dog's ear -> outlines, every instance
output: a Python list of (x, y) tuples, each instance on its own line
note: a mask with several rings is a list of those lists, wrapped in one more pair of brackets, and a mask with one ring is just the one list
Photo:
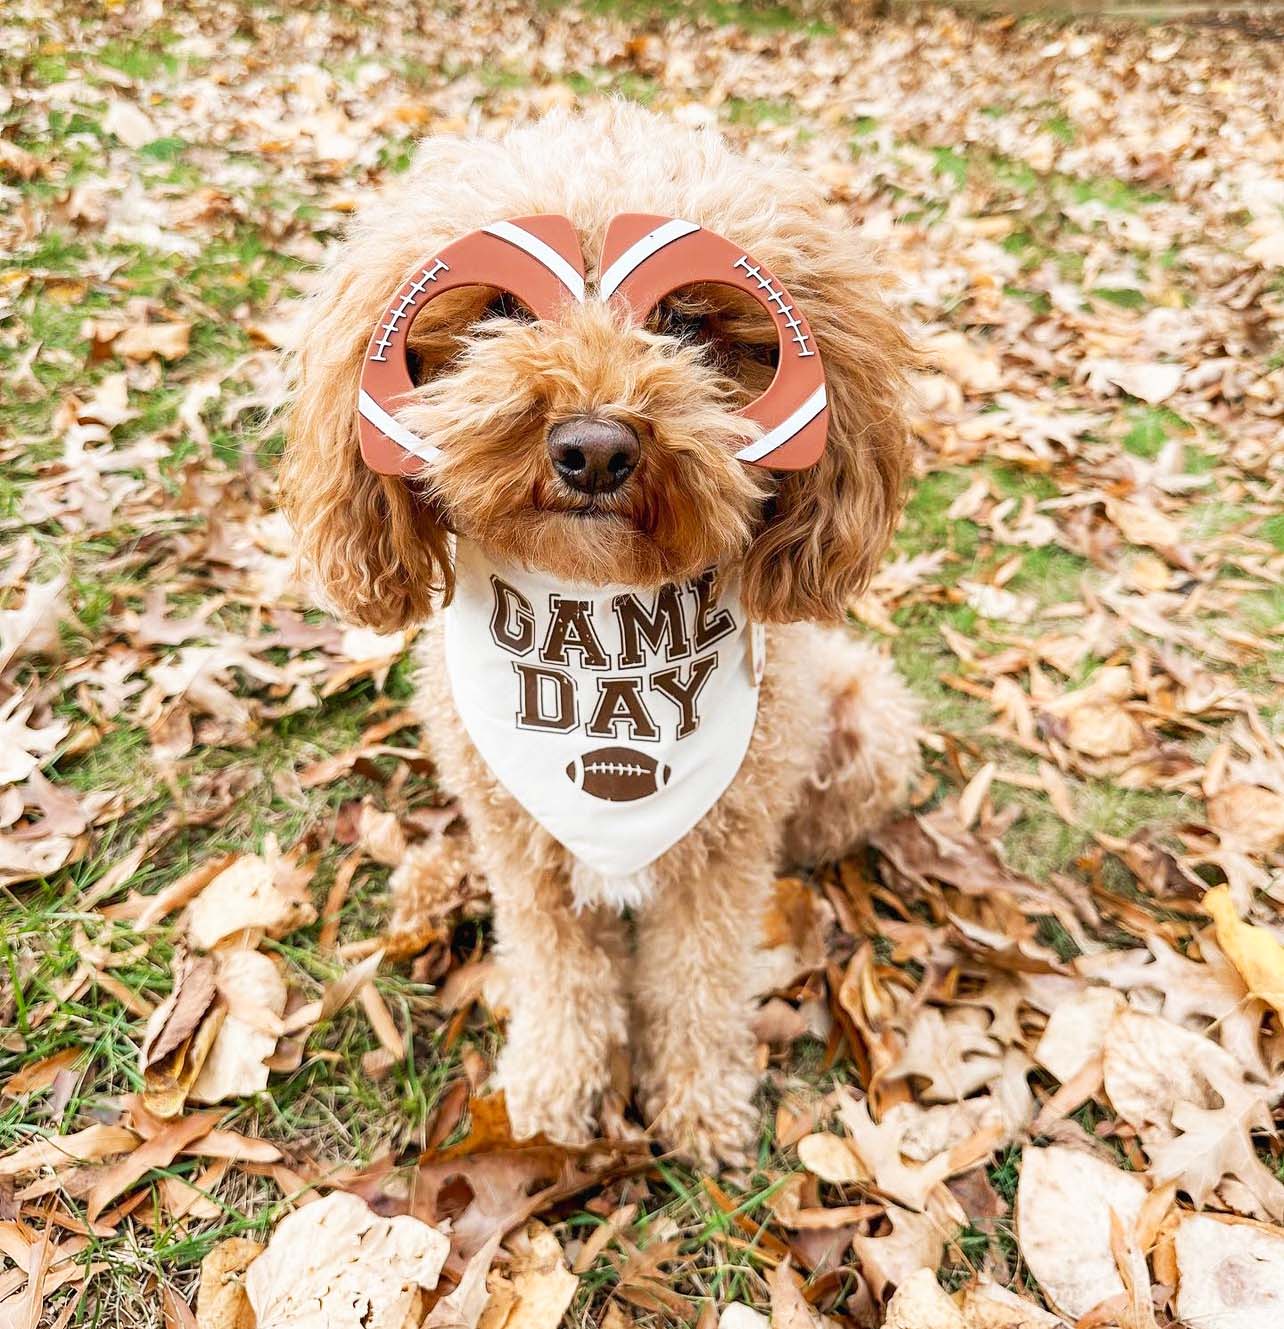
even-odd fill
[(820, 461), (808, 469), (777, 474), (760, 529), (746, 555), (742, 575), (742, 595), (748, 614), (759, 621), (842, 620), (852, 597), (865, 587), (889, 541), (899, 513), (911, 457), (904, 407), (908, 371), (918, 361), (910, 341), (883, 301), (885, 282), (865, 260), (853, 235), (814, 225), (804, 228), (803, 247), (812, 251), (790, 288), (807, 315), (825, 365), (830, 416), (827, 447)]
[[(371, 264), (372, 255), (355, 246), (326, 276), (311, 302), (304, 331), (293, 356), (285, 451), (280, 472), (281, 503), (297, 534), (301, 566), (340, 617), (383, 631), (392, 631), (426, 618), (435, 599), (448, 598), (454, 585), (447, 536), (435, 503), (414, 480), (377, 474), (366, 466), (360, 454), (357, 407), (362, 363), (368, 339), (388, 297), (405, 275), (387, 255)], [(386, 270), (386, 282), (375, 275)]]

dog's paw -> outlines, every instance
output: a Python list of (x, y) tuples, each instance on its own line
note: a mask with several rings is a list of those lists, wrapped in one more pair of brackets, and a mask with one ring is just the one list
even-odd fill
[(750, 1164), (760, 1125), (760, 1114), (753, 1102), (758, 1076), (733, 1070), (722, 1075), (713, 1067), (666, 1080), (644, 1090), (642, 1106), (653, 1133), (663, 1144), (705, 1171), (718, 1171), (722, 1166), (741, 1167)]
[(514, 1138), (521, 1139), (542, 1135), (557, 1143), (575, 1145), (586, 1143), (594, 1138), (597, 1105), (603, 1086), (593, 1077), (569, 1073), (541, 1058), (535, 1059), (510, 1045), (501, 1055), (495, 1076), (495, 1086), (504, 1091), (508, 1115)]

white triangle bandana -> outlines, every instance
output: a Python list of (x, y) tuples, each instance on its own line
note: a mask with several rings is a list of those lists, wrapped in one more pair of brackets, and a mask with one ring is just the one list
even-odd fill
[(494, 564), (470, 541), (456, 543), (456, 593), (444, 614), (446, 665), (454, 701), (470, 738), (496, 778), (535, 820), (587, 867), (609, 878), (629, 876), (653, 861), (690, 831), (721, 796), (740, 768), (755, 725), (764, 646), (762, 629), (747, 623), (734, 587), (719, 584), (711, 574), (651, 591), (559, 583), (524, 570)]

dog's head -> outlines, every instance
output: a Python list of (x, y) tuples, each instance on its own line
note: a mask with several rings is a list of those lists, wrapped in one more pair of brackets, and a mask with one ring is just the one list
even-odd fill
[[(883, 281), (868, 264), (852, 231), (834, 219), (806, 178), (780, 160), (754, 162), (732, 154), (720, 140), (626, 106), (578, 118), (556, 115), (492, 143), (440, 138), (424, 144), (415, 168), (364, 211), (316, 294), (295, 363), (295, 390), (282, 473), (282, 497), (318, 583), (344, 616), (386, 630), (420, 619), (452, 588), (447, 532), (473, 539), (495, 558), (571, 581), (649, 587), (718, 566), (739, 572), (746, 610), (760, 621), (837, 617), (868, 576), (892, 532), (909, 455), (900, 403), (912, 348), (882, 303)], [(623, 301), (591, 298), (602, 275), (594, 269), (611, 219), (632, 212), (683, 218), (733, 241), (774, 273), (806, 319), (825, 367), (829, 420), (827, 448), (814, 465), (773, 474), (737, 457), (762, 430), (741, 412), (773, 382), (781, 342), (771, 310), (732, 285), (699, 280), (677, 288), (640, 315)], [(389, 302), (434, 249), (502, 219), (551, 214), (571, 219), (588, 265), (587, 298), (538, 319), (501, 284), (460, 285), (426, 303), (407, 334), (415, 390), (399, 398), (395, 420), (437, 451), (432, 465), (416, 475), (379, 474), (361, 457), (357, 407), (368, 343)]]

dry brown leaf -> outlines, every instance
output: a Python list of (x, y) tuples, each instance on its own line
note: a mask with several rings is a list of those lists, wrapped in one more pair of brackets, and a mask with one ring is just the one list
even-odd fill
[(1074, 1079), (1084, 1065), (1101, 1057), (1107, 1030), (1125, 1004), (1121, 996), (1110, 988), (1087, 986), (1069, 997), (1057, 1002), (1049, 1015), (1048, 1022), (1034, 1053), (1035, 1060), (1064, 1084)]
[(1147, 1146), (1154, 1184), (1173, 1181), (1201, 1208), (1228, 1176), (1241, 1184), (1245, 1203), (1258, 1205), (1260, 1212), (1276, 1220), (1284, 1219), (1284, 1185), (1256, 1154), (1250, 1132), (1271, 1129), (1270, 1115), (1263, 1099), (1247, 1094), (1229, 1096), (1224, 1106), (1208, 1109), (1189, 1102), (1178, 1102), (1172, 1107), (1171, 1118), (1176, 1137)]
[(1146, 742), (1145, 730), (1130, 713), (1118, 704), (1106, 702), (1084, 704), (1070, 711), (1065, 721), (1065, 738), (1071, 747), (1087, 756), (1101, 758), (1132, 753)]
[(488, 1286), (488, 1277), (498, 1249), (502, 1234), (497, 1231), (488, 1242), (469, 1259), (454, 1290), (438, 1301), (424, 1321), (421, 1329), (476, 1329), (491, 1296)]
[(248, 1266), (244, 1287), (259, 1329), (402, 1329), (422, 1299), (422, 1292), (435, 1287), (451, 1243), (437, 1230), (411, 1216), (381, 1219), (354, 1195), (336, 1192), (287, 1216), (276, 1227), (264, 1252)]
[(808, 1303), (803, 1293), (802, 1281), (787, 1260), (777, 1266), (769, 1275), (767, 1281), (770, 1294), (770, 1318), (772, 1329), (819, 1329), (820, 1319)]
[(256, 1329), (255, 1317), (246, 1293), (243, 1274), (265, 1248), (259, 1243), (246, 1238), (229, 1238), (214, 1246), (201, 1262), (199, 1287), (196, 1308), (197, 1329)]
[(143, 1100), (149, 1111), (160, 1118), (179, 1115), (223, 1022), (225, 1010), (218, 1002), (214, 962), (207, 957), (192, 957), (180, 947), (173, 958), (174, 980), (169, 997), (151, 1014), (140, 1051), (140, 1065), (144, 1079)]
[(886, 1216), (891, 1228), (889, 1234), (878, 1236), (853, 1235), (851, 1248), (859, 1261), (861, 1270), (876, 1301), (885, 1299), (889, 1288), (898, 1287), (911, 1280), (921, 1268), (936, 1269), (944, 1256), (945, 1234), (940, 1223), (930, 1215), (910, 1212), (893, 1205), (887, 1207)]
[(467, 836), (438, 835), (407, 849), (389, 879), (389, 893), (392, 906), (384, 939), (390, 956), (400, 958), (417, 954), (434, 941), (445, 940), (449, 935), (448, 919), (468, 896), (468, 879), (472, 869), (471, 844)]
[(717, 1322), (718, 1329), (769, 1329), (770, 1323), (767, 1316), (749, 1306), (742, 1303), (730, 1303), (722, 1309)]
[(920, 1095), (926, 1102), (949, 1102), (963, 1099), (996, 1078), (1000, 1072), (1002, 1047), (982, 1030), (988, 1021), (982, 1012), (960, 1008), (944, 1012), (934, 1007), (924, 1007), (910, 1027), (902, 1054), (885, 1072), (885, 1079), (892, 1080), (913, 1076), (927, 1081)]
[(962, 1314), (937, 1282), (935, 1268), (920, 1268), (900, 1285), (888, 1304), (884, 1329), (969, 1329)]
[(1222, 1222), (1210, 1216), (1186, 1215), (1177, 1229), (1174, 1241), (1179, 1278), (1175, 1304), (1182, 1323), (1192, 1329), (1260, 1329), (1284, 1323), (1284, 1230), (1240, 1223)]
[[(534, 1221), (510, 1243), (512, 1259), (504, 1279), (512, 1296), (497, 1295), (483, 1313), (479, 1323), (479, 1329), (558, 1329), (578, 1286), (578, 1280), (567, 1267), (562, 1250), (556, 1238), (543, 1224)], [(492, 1275), (492, 1292), (499, 1291)]]
[(1284, 947), (1267, 929), (1244, 923), (1239, 917), (1228, 886), (1222, 885), (1207, 891), (1203, 898), (1203, 906), (1213, 919), (1219, 948), (1240, 974), (1251, 995), (1265, 1001), (1284, 1018)]
[(65, 579), (58, 578), (42, 583), (28, 583), (22, 606), (0, 610), (0, 674), (15, 660), (36, 655), (56, 655), (62, 652), (58, 624), (68, 614), (63, 598), (66, 587)]
[(218, 953), (216, 979), (219, 996), (228, 1010), (189, 1094), (191, 1101), (207, 1104), (256, 1093), (267, 1086), (270, 1071), (265, 1063), (276, 1048), (287, 998), (287, 988), (279, 966), (272, 958), (256, 951), (236, 950)]
[(875, 1124), (870, 1116), (867, 1101), (855, 1099), (848, 1093), (840, 1102), (839, 1114), (850, 1136), (850, 1147), (858, 1156), (880, 1191), (912, 1210), (924, 1210), (929, 1196), (950, 1174), (953, 1169), (948, 1152), (938, 1155), (919, 1165), (907, 1163), (903, 1157), (901, 1146), (906, 1127), (892, 1123)]
[(203, 950), (210, 950), (228, 938), (243, 932), (261, 931), (272, 937), (279, 937), (314, 920), (315, 911), (306, 899), (282, 889), (272, 863), (263, 857), (251, 854), (239, 858), (210, 881), (190, 904), (187, 917), (187, 934), (193, 945)]
[(984, 394), (996, 391), (1004, 384), (997, 356), (980, 341), (958, 332), (943, 332), (925, 339), (924, 347), (936, 366), (954, 380), (968, 393)]
[(1064, 1321), (983, 1275), (976, 1284), (965, 1289), (963, 1308), (967, 1329), (1064, 1329)]
[(188, 353), (192, 324), (183, 320), (149, 324), (134, 324), (123, 328), (110, 344), (114, 353), (128, 360), (142, 361), (157, 357), (167, 360), (180, 359)]
[(34, 709), (34, 703), (24, 704), (24, 693), (16, 691), (0, 704), (0, 786), (26, 780), (58, 746), (66, 736), (70, 728), (69, 722), (55, 720), (46, 725), (35, 727), (28, 724)]
[(0, 1089), (0, 1097), (15, 1098), (28, 1094), (41, 1092), (53, 1085), (60, 1074), (69, 1070), (86, 1055), (83, 1048), (69, 1046), (49, 1056), (28, 1064), (8, 1079)]
[(117, 907), (116, 917), (132, 918), (135, 928), (141, 930), (151, 927), (173, 911), (187, 904), (217, 876), (236, 861), (235, 854), (228, 854), (199, 865), (154, 895), (133, 897), (124, 905)]
[(218, 1118), (213, 1113), (177, 1118), (136, 1148), (125, 1158), (107, 1168), (99, 1175), (86, 1199), (86, 1218), (91, 1223), (95, 1222), (107, 1205), (153, 1169), (167, 1167), (184, 1148), (208, 1133)]
[(853, 1151), (845, 1139), (830, 1133), (813, 1133), (800, 1140), (797, 1147), (800, 1160), (807, 1169), (822, 1180), (831, 1184), (852, 1184), (873, 1179), (870, 1174)]
[(1172, 1111), (1178, 1104), (1188, 1103), (1211, 1108), (1226, 1100), (1240, 1103), (1257, 1099), (1258, 1093), (1245, 1086), (1239, 1065), (1220, 1046), (1201, 1036), (1181, 1028), (1160, 1017), (1125, 1008), (1113, 1019), (1102, 1041), (1104, 1088), (1111, 1103), (1120, 1116), (1139, 1131), (1145, 1143), (1172, 1138)]
[(1086, 1314), (1101, 1302), (1126, 1291), (1111, 1249), (1111, 1213), (1129, 1232), (1135, 1225), (1148, 1191), (1145, 1182), (1091, 1155), (1063, 1146), (1024, 1149), (1016, 1203), (1017, 1238), (1021, 1253), (1049, 1300), (1060, 1311), (1073, 1319)]
[[(348, 1187), (386, 1212), (412, 1212), (432, 1225), (449, 1217), (452, 1225), (452, 1272), (461, 1273), (464, 1263), (497, 1232), (507, 1233), (556, 1202), (632, 1169), (650, 1153), (643, 1144), (619, 1139), (578, 1148), (556, 1145), (542, 1139), (514, 1140), (501, 1091), (469, 1102), (471, 1125), (468, 1135), (456, 1144), (425, 1153), (408, 1179), (386, 1165), (372, 1167), (367, 1174), (352, 1181)], [(461, 1211), (459, 1202), (465, 1193), (470, 1197)]]
[(1235, 783), (1224, 787), (1207, 800), (1208, 821), (1226, 843), (1234, 843), (1251, 852), (1269, 852), (1284, 844), (1284, 794), (1249, 784)]
[(156, 139), (160, 136), (150, 118), (134, 104), (119, 98), (113, 98), (102, 121), (102, 128), (106, 133), (113, 134), (128, 147), (137, 149)]
[(138, 1144), (138, 1136), (126, 1127), (96, 1124), (72, 1134), (48, 1136), (16, 1149), (0, 1158), (0, 1177), (11, 1177), (49, 1167), (59, 1169), (69, 1164), (95, 1161), (132, 1150)]

